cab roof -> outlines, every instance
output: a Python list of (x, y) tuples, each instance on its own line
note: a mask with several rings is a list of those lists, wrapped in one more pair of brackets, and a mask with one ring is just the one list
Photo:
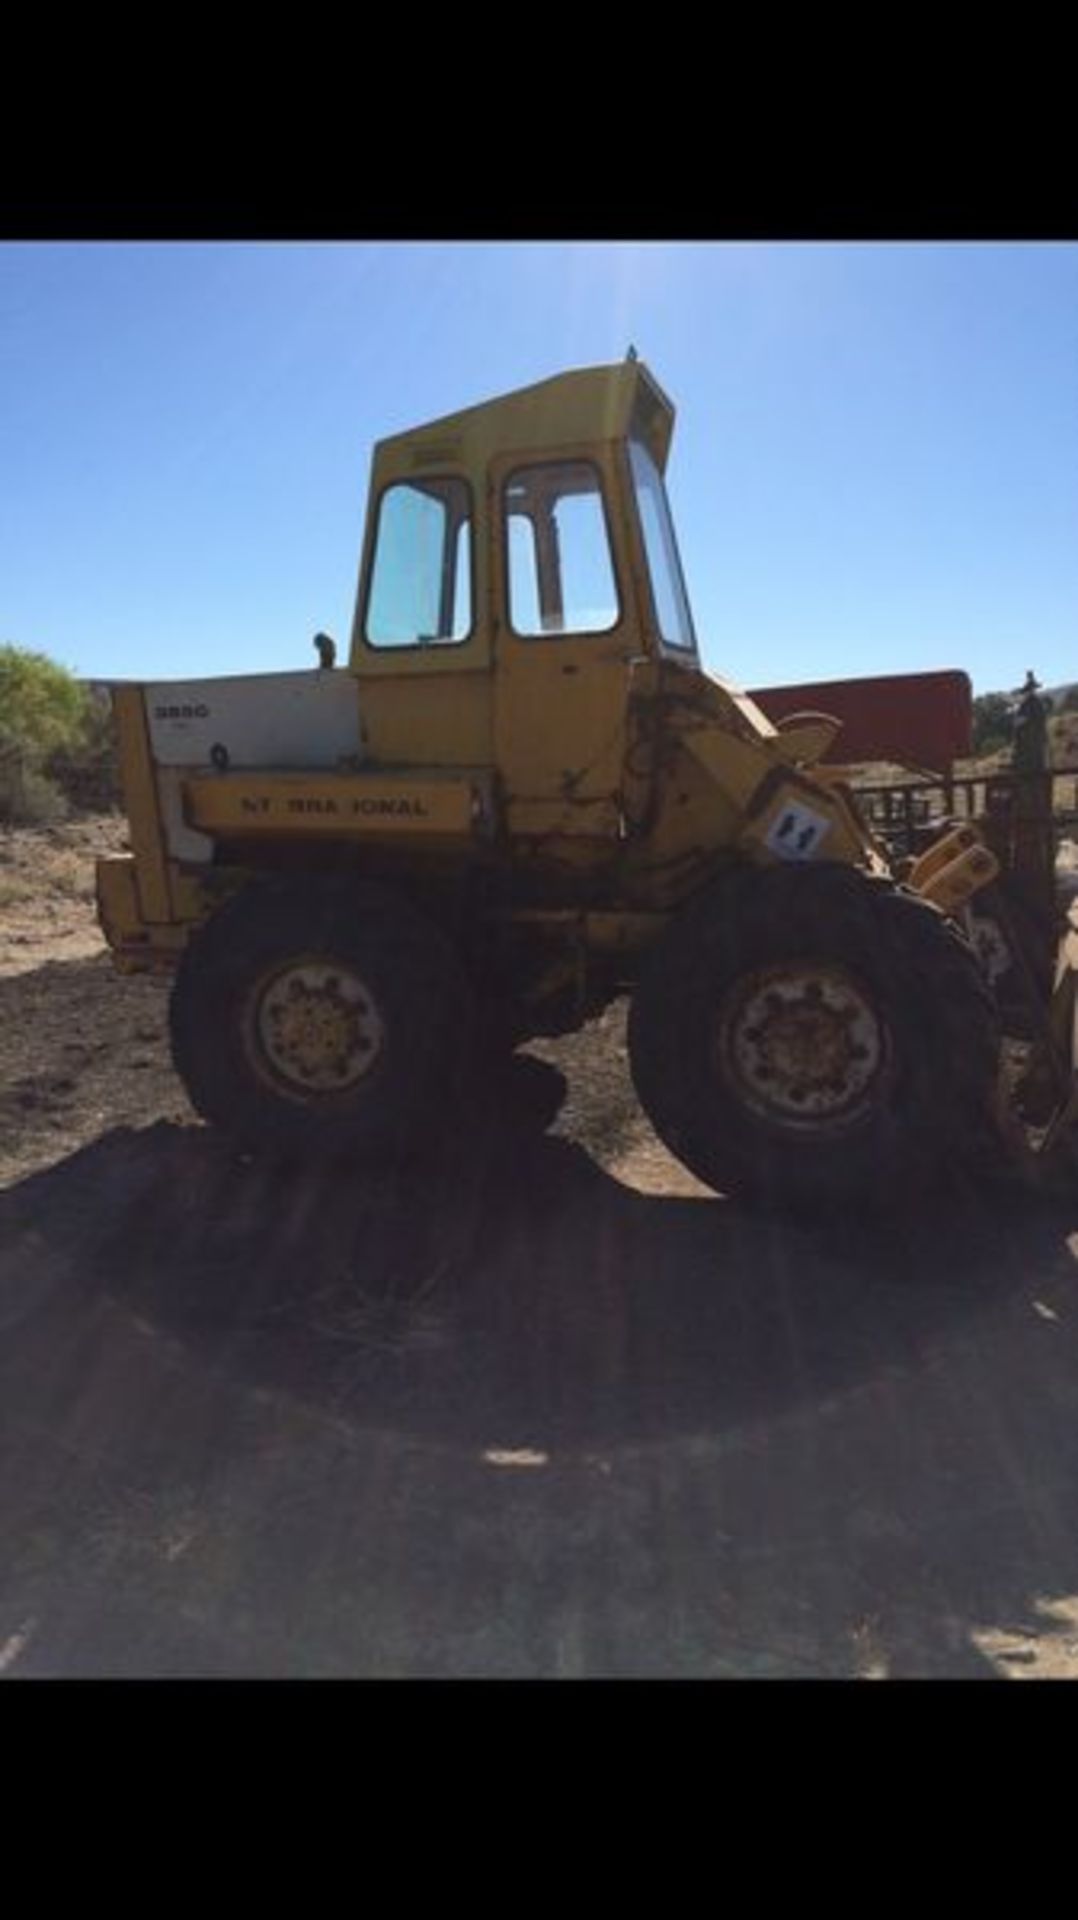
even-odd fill
[(583, 443), (607, 442), (627, 438), (631, 432), (646, 443), (661, 472), (665, 468), (674, 420), (675, 408), (640, 360), (627, 360), (616, 364), (568, 371), (379, 441), (374, 450), (375, 479), (381, 484), (415, 471), (484, 467), (496, 455), (518, 451), (529, 455)]

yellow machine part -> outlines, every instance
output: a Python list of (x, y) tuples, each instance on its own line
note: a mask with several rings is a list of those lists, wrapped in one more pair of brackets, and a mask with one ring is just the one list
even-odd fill
[(167, 923), (149, 923), (142, 912), (136, 858), (131, 855), (100, 857), (96, 864), (96, 900), (99, 923), (110, 948), (118, 972), (171, 970), (186, 940), (190, 925), (205, 909), (200, 890), (181, 878), (175, 907), (176, 917)]
[(112, 694), (120, 774), (133, 856), (138, 903), (143, 919), (165, 923), (172, 918), (167, 854), (142, 689), (137, 686), (115, 686)]
[(473, 644), (460, 651), (468, 656), (441, 667), (438, 655), (424, 649), (390, 651), (376, 660), (377, 673), (371, 670), (363, 684), (360, 709), (363, 738), (382, 764), (401, 767), (430, 765), (465, 768), (490, 765), (493, 755), (489, 664), (485, 658), (472, 661)]
[(865, 829), (853, 814), (843, 794), (799, 772), (782, 761), (781, 735), (774, 743), (745, 740), (715, 728), (692, 732), (684, 739), (689, 752), (726, 798), (736, 825), (736, 843), (753, 858), (765, 862), (818, 859), (856, 863), (870, 855)]
[(916, 861), (906, 877), (906, 884), (949, 914), (958, 913), (978, 891), (999, 876), (1000, 864), (974, 826), (962, 825), (941, 838)]

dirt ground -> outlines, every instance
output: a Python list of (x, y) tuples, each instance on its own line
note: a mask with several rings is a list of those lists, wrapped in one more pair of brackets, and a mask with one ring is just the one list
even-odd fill
[(626, 1074), (622, 1009), (524, 1063), (498, 1141), (439, 1180), (417, 1167), (378, 1185), (325, 1169), (293, 1174), (232, 1158), (192, 1114), (167, 1061), (164, 987), (113, 975), (92, 919), (92, 854), (123, 844), (118, 821), (0, 836), (0, 1670), (7, 1675), (327, 1676), (1032, 1677), (1078, 1675), (1078, 1206), (989, 1193), (879, 1229), (786, 1227), (709, 1194), (668, 1158), (638, 1114)]

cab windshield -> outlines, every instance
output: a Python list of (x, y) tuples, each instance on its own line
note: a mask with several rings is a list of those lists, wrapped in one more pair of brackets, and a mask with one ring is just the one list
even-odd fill
[(640, 523), (650, 578), (655, 615), (661, 640), (665, 646), (696, 653), (696, 641), (663, 478), (647, 448), (633, 438), (629, 443), (629, 455)]

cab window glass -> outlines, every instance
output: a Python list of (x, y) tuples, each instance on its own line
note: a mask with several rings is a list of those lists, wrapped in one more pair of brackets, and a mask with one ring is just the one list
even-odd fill
[(667, 645), (687, 650), (695, 649), (695, 637), (663, 479), (648, 450), (637, 441), (630, 442), (630, 459), (657, 621), (661, 638)]
[(472, 623), (471, 566), (471, 507), (469, 490), (463, 479), (423, 479), (391, 485), (381, 498), (365, 626), (366, 640), (375, 648), (459, 643), (468, 637)]
[(509, 615), (513, 630), (524, 638), (606, 632), (618, 624), (619, 606), (599, 473), (589, 462), (563, 462), (517, 469), (508, 478), (505, 489), (509, 570)]

